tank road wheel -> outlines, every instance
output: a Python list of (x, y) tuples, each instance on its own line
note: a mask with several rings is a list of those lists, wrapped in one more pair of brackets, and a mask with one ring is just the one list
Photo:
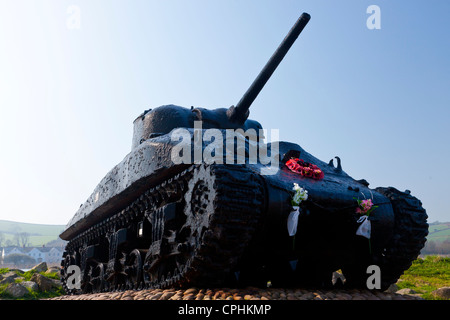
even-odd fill
[(198, 165), (194, 170), (188, 184), (183, 203), (184, 207), (183, 212), (179, 214), (181, 226), (150, 246), (144, 267), (150, 286), (163, 287), (174, 285), (181, 286), (185, 285), (208, 286), (223, 285), (235, 265), (251, 239), (263, 210), (264, 202), (264, 189), (263, 184), (258, 175), (241, 165)]
[(107, 264), (105, 279), (108, 283), (111, 290), (123, 290), (125, 287), (127, 278), (127, 274), (124, 271), (125, 262), (126, 258), (126, 254), (123, 252), (118, 252), (117, 255), (120, 256), (109, 260)]
[(85, 286), (82, 290), (87, 293), (89, 292), (96, 293), (101, 292), (105, 289), (106, 285), (105, 276), (105, 265), (100, 262), (91, 261), (87, 263), (86, 274), (86, 279)]
[[(397, 281), (404, 271), (408, 269), (420, 253), (420, 251), (424, 246), (428, 232), (427, 214), (420, 201), (408, 193), (400, 191), (392, 187), (386, 188), (379, 187), (374, 190), (390, 199), (395, 217), (394, 228), (392, 237), (385, 247), (381, 255), (371, 257), (372, 263), (378, 265), (381, 271), (381, 291), (386, 290), (389, 286)], [(363, 268), (359, 268), (343, 270), (345, 277), (349, 283), (365, 287), (368, 276), (366, 272), (367, 265)]]
[(138, 289), (141, 285), (143, 280), (142, 273), (143, 261), (141, 251), (135, 248), (128, 256), (125, 263), (125, 268), (124, 270), (127, 275), (126, 283), (127, 289)]
[(64, 258), (61, 262), (60, 278), (62, 286), (64, 290), (67, 294), (75, 294), (77, 290), (75, 289), (69, 289), (67, 282), (70, 275), (68, 271), (69, 266), (76, 265), (77, 265), (77, 260), (75, 255), (70, 253), (71, 252), (67, 252)]

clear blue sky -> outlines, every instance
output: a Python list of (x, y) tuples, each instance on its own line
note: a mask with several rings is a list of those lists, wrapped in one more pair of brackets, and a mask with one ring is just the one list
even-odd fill
[[(337, 155), (341, 157), (344, 170), (355, 179), (365, 178), (373, 189), (378, 186), (394, 186), (401, 190), (409, 189), (422, 201), (431, 221), (450, 221), (449, 197), (450, 75), (449, 1), (315, 0), (308, 1), (230, 0), (110, 1), (0, 0), (0, 219), (37, 223), (66, 224), (108, 171), (131, 151), (132, 121), (145, 109), (167, 104), (213, 108), (235, 105), (303, 11), (308, 12), (312, 19), (253, 105), (250, 118), (259, 120), (266, 129), (280, 129), (280, 140), (295, 142), (324, 162)], [(381, 30), (369, 30), (366, 25), (368, 6), (375, 4), (381, 8)], [(80, 29), (71, 29), (74, 16), (68, 9), (72, 4), (79, 9)]]

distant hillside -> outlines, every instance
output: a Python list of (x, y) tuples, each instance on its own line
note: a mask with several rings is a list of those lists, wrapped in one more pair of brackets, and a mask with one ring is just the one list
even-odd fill
[(65, 229), (65, 225), (57, 225), (37, 224), (16, 222), (4, 220), (0, 220), (0, 246), (13, 245), (17, 245), (17, 238), (19, 234), (26, 234), (28, 238), (27, 246), (41, 246), (51, 241), (59, 239), (59, 234)]
[(435, 222), (429, 224), (429, 233), (427, 237), (427, 240), (431, 241), (440, 242), (450, 239), (450, 222)]

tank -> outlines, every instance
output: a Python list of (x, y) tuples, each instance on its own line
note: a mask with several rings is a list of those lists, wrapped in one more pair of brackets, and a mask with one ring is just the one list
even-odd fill
[[(403, 192), (391, 187), (370, 188), (366, 179), (355, 180), (344, 171), (339, 156), (324, 163), (297, 144), (284, 141), (265, 142), (262, 126), (257, 121), (248, 119), (251, 105), (310, 19), (308, 13), (303, 13), (237, 105), (226, 108), (210, 109), (165, 105), (144, 112), (135, 119), (131, 152), (104, 177), (68, 223), (60, 238), (67, 241), (61, 264), (61, 281), (67, 293), (72, 294), (118, 290), (193, 286), (202, 287), (225, 286), (298, 286), (329, 287), (334, 285), (332, 274), (341, 269), (347, 287), (366, 287), (371, 265), (379, 268), (379, 284), (374, 288), (383, 290), (396, 281), (418, 256), (428, 233), (427, 214), (420, 201), (407, 190)], [(73, 276), (74, 265), (80, 272), (79, 283)]]

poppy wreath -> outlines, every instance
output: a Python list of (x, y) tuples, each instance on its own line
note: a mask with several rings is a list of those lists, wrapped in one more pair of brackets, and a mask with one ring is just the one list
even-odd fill
[(313, 164), (306, 162), (301, 159), (295, 158), (290, 158), (286, 163), (286, 165), (290, 170), (303, 176), (315, 179), (321, 179), (325, 176), (323, 172), (320, 168)]

